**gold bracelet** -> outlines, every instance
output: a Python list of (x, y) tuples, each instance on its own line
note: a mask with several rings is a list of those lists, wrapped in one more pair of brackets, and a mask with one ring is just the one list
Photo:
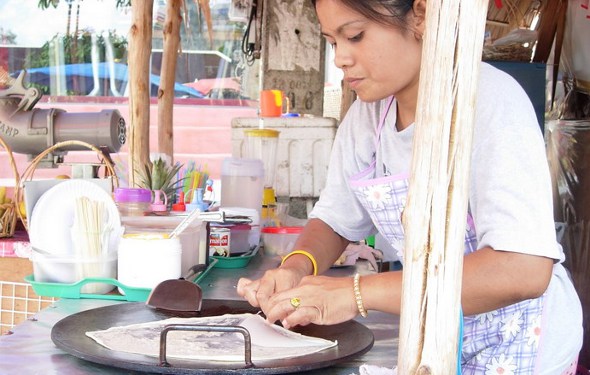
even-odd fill
[(313, 268), (313, 275), (316, 276), (318, 272), (318, 268), (317, 263), (313, 255), (310, 253), (306, 251), (302, 250), (296, 250), (291, 252), (284, 257), (281, 262), (282, 266), (286, 260), (293, 255), (300, 254), (304, 255), (305, 256), (311, 261)]
[(364, 307), (361, 294), (360, 291), (360, 274), (356, 273), (354, 277), (353, 289), (356, 302), (358, 310), (360, 314), (363, 318), (366, 318), (368, 314)]

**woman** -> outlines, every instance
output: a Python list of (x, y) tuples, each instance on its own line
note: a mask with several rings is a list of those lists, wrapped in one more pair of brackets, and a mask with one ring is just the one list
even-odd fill
[[(281, 321), (284, 326), (340, 323), (373, 309), (399, 315), (400, 309), (402, 271), (375, 274), (353, 279), (310, 276), (327, 270), (351, 241), (358, 241), (378, 231), (402, 254), (403, 233), (400, 221), (410, 168), (426, 4), (426, 0), (317, 0), (315, 4), (323, 35), (334, 48), (336, 65), (343, 70), (345, 79), (358, 96), (339, 128), (333, 148), (327, 183), (295, 248), (279, 268), (269, 271), (259, 280), (240, 279), (237, 292), (255, 306), (260, 306), (270, 321)], [(520, 86), (507, 75), (486, 64), (481, 66), (471, 165), (468, 228), (466, 239), (462, 293), (462, 307), (464, 316), (463, 374), (481, 374), (498, 369), (517, 374), (562, 374), (575, 366), (582, 339), (581, 307), (573, 286), (561, 263), (565, 257), (555, 237), (550, 180), (542, 136), (530, 101)], [(375, 190), (385, 199), (377, 202), (373, 199)]]

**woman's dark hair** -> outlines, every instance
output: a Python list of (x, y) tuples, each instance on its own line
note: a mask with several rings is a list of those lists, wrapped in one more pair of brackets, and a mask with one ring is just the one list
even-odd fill
[[(410, 10), (411, 12), (414, 0), (339, 0), (343, 6), (347, 7), (361, 14), (365, 17), (379, 23), (386, 25), (401, 27), (406, 25), (406, 16)], [(317, 0), (310, 0), (315, 7)]]

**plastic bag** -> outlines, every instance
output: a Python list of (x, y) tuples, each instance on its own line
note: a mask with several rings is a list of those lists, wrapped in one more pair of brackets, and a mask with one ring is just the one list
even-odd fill
[[(590, 311), (590, 120), (569, 121), (565, 120), (557, 120), (548, 122), (546, 127), (547, 155), (552, 177), (554, 192), (554, 215), (560, 236), (560, 242), (563, 247), (566, 259), (564, 265), (569, 271), (585, 312)], [(580, 355), (580, 363), (586, 365), (590, 364), (590, 314), (585, 313), (583, 319), (585, 333), (583, 346)]]

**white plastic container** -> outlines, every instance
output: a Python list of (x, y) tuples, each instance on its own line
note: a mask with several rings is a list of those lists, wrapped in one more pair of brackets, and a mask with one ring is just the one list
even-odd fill
[(266, 227), (262, 229), (263, 254), (267, 256), (284, 256), (291, 252), (296, 241), (303, 229), (303, 227)]
[(246, 252), (250, 250), (251, 245), (249, 243), (249, 234), (252, 228), (249, 224), (237, 224), (229, 227), (231, 233), (231, 237), (230, 250), (231, 254), (241, 254)]
[[(199, 220), (194, 220), (179, 236), (182, 251), (181, 260), (181, 273), (184, 274), (193, 266), (197, 264), (206, 264), (207, 258), (207, 244), (208, 240), (207, 231), (207, 223)], [(183, 220), (185, 216), (130, 216), (121, 218), (122, 224), (125, 228), (125, 234), (157, 233), (168, 234)]]
[[(229, 230), (231, 240), (229, 242), (229, 252), (232, 256), (242, 254), (248, 252), (252, 246), (249, 242), (249, 236), (252, 229), (251, 225), (247, 224), (237, 224), (233, 225), (211, 225), (211, 233), (213, 234), (215, 228), (224, 228)], [(217, 255), (219, 254), (214, 254), (215, 250), (210, 246), (210, 255)]]
[(167, 234), (157, 233), (144, 233), (142, 234), (130, 234), (124, 235), (119, 244), (118, 269), (118, 275), (117, 279), (122, 283), (128, 286), (146, 288), (153, 288), (159, 283), (165, 280), (172, 279), (178, 279), (181, 275), (181, 260), (182, 250), (179, 238), (167, 238)]
[(262, 160), (258, 159), (238, 158), (227, 158), (223, 160), (221, 175), (221, 195), (220, 206), (225, 207), (242, 207), (256, 209), (260, 215), (262, 207), (262, 202), (264, 182), (264, 169)]
[(250, 228), (248, 232), (248, 241), (249, 247), (256, 246), (260, 245), (260, 212), (256, 209), (241, 207), (220, 207), (219, 210), (225, 212), (226, 215), (245, 216), (251, 219)]
[[(104, 278), (115, 279), (117, 276), (117, 252), (115, 251), (108, 253), (101, 257), (95, 258), (76, 258), (73, 256), (54, 255), (43, 253), (33, 248), (32, 252), (33, 274), (36, 282), (41, 282), (71, 284), (87, 278)], [(114, 289), (114, 285), (102, 283), (90, 283), (85, 285), (81, 289), (81, 293), (94, 294), (104, 294), (109, 292)]]

